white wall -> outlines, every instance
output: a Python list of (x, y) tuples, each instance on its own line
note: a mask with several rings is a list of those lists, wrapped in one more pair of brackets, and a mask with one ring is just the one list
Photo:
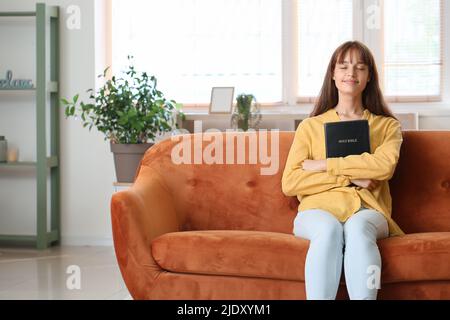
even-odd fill
[[(61, 138), (61, 226), (63, 244), (85, 245), (90, 244), (112, 244), (112, 239), (109, 204), (113, 189), (112, 184), (115, 178), (112, 155), (107, 142), (103, 140), (103, 135), (94, 130), (90, 132), (78, 121), (65, 119), (63, 108), (60, 112)], [(99, 52), (96, 60), (96, 42), (101, 44), (101, 39), (96, 38), (94, 21), (96, 4), (91, 0), (76, 0), (42, 1), (48, 4), (60, 6), (61, 75), (60, 88), (61, 97), (71, 97), (77, 93), (82, 93), (81, 98), (87, 98), (85, 91), (89, 88), (94, 88), (97, 74), (106, 67), (102, 58), (103, 52)], [(36, 194), (34, 168), (24, 172), (12, 169), (0, 169), (0, 234), (26, 234), (35, 232), (36, 215), (35, 202)], [(10, 144), (20, 147), (20, 161), (35, 160), (34, 93), (0, 93), (0, 135), (5, 135)], [(20, 27), (22, 19), (17, 23), (19, 30), (6, 34), (0, 30), (0, 42), (8, 44), (2, 47), (0, 58), (0, 77), (3, 78), (7, 69), (12, 69), (15, 76), (35, 79), (35, 65), (34, 56), (35, 48), (33, 20), (27, 18), (26, 27)], [(34, 11), (36, 0), (1, 0), (0, 11)], [(65, 24), (68, 17), (66, 10), (69, 5), (77, 5), (80, 9), (81, 25), (79, 30), (69, 30)]]

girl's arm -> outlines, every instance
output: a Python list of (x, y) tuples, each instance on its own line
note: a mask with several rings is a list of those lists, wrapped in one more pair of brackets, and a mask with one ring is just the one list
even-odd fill
[(399, 158), (401, 145), (403, 141), (400, 122), (394, 119), (391, 120), (387, 126), (386, 133), (383, 143), (371, 154), (366, 152), (360, 155), (350, 155), (345, 157), (333, 158), (328, 158), (326, 161), (326, 170), (329, 174), (337, 176), (344, 175), (351, 179), (364, 179), (387, 180), (391, 179), (394, 173)]
[(303, 170), (302, 166), (302, 162), (311, 158), (310, 149), (311, 138), (306, 127), (307, 125), (307, 119), (300, 123), (296, 131), (293, 143), (290, 149), (283, 174), (282, 179), (282, 190), (285, 195), (290, 196), (299, 196), (315, 194), (329, 190), (338, 187), (346, 186), (351, 184), (349, 178), (339, 175), (333, 175), (327, 172)]

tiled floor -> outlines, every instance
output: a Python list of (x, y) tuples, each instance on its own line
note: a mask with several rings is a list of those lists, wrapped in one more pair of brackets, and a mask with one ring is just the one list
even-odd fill
[[(46, 250), (40, 250), (17, 248), (0, 248), (0, 299), (113, 299), (122, 300), (131, 298), (121, 276), (114, 252), (113, 247), (69, 247), (53, 247)], [(80, 283), (80, 288), (75, 287)]]

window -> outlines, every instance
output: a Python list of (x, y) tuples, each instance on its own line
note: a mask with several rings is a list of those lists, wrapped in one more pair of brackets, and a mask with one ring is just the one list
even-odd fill
[(300, 97), (313, 97), (317, 95), (321, 88), (328, 64), (332, 54), (337, 47), (344, 42), (353, 39), (353, 23), (352, 0), (301, 0), (298, 6), (298, 23), (299, 27), (298, 34), (298, 93)]
[(134, 56), (136, 68), (157, 76), (159, 89), (170, 98), (186, 104), (209, 104), (211, 88), (215, 86), (235, 86), (235, 93), (253, 93), (261, 103), (280, 103), (312, 102), (319, 93), (328, 63), (334, 50), (343, 42), (354, 39), (364, 42), (372, 51), (376, 60), (383, 92), (389, 101), (433, 101), (441, 99), (443, 76), (443, 0), (169, 0), (112, 0), (113, 72), (125, 69), (129, 53)]
[(384, 83), (386, 95), (399, 97), (408, 96), (436, 97), (440, 95), (441, 81), (441, 35), (440, 0), (397, 0), (395, 1), (384, 1), (385, 38), (384, 43), (385, 50), (384, 55)]
[(211, 88), (215, 86), (235, 86), (235, 94), (244, 93), (251, 93), (261, 102), (278, 102), (282, 100), (281, 59), (281, 1), (265, 0), (155, 0), (150, 1), (132, 0), (114, 0), (112, 4), (113, 24), (113, 72), (125, 69), (128, 54), (134, 55), (136, 67), (156, 76), (160, 90), (169, 98), (186, 104), (209, 103), (211, 94)]
[(392, 101), (433, 101), (441, 99), (442, 77), (442, 41), (443, 37), (442, 0), (315, 0), (298, 0), (298, 58), (298, 102), (312, 102), (319, 93), (330, 57), (339, 44), (347, 40), (358, 39), (367, 45), (375, 56), (380, 76), (380, 82), (387, 100)]

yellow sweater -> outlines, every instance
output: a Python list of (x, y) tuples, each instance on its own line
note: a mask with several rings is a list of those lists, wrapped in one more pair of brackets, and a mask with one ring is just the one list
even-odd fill
[[(327, 159), (327, 171), (309, 171), (303, 170), (301, 164), (305, 159), (318, 160), (326, 159), (324, 123), (341, 121), (334, 109), (330, 109), (323, 114), (303, 120), (298, 127), (286, 163), (282, 178), (282, 192), (288, 196), (297, 196), (300, 202), (298, 211), (316, 208), (325, 210), (333, 214), (339, 221), (344, 222), (362, 206), (376, 210), (384, 215), (388, 221), (390, 237), (405, 234), (391, 217), (392, 203), (388, 181), (393, 175), (399, 158), (400, 148), (403, 141), (400, 122), (390, 117), (375, 115), (365, 108), (363, 118), (369, 120), (371, 153), (366, 153), (344, 157)], [(377, 188), (371, 191), (357, 186), (350, 186), (350, 179), (367, 179), (382, 180)]]

